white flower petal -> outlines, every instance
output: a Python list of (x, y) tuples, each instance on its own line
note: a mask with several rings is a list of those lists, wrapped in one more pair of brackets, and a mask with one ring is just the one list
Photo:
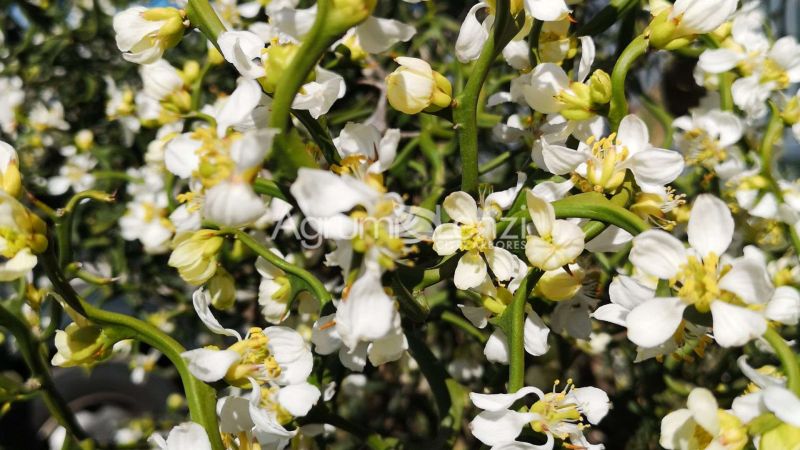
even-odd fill
[(516, 401), (534, 392), (540, 399), (544, 397), (544, 393), (539, 388), (527, 386), (520, 389), (516, 393), (498, 394), (492, 394), (470, 393), (469, 396), (473, 404), (478, 408), (483, 410), (495, 412), (509, 409)]
[(484, 347), (484, 354), (489, 362), (504, 364), (508, 365), (509, 351), (507, 338), (503, 332), (499, 329), (495, 329), (495, 331), (491, 334)]
[(521, 413), (514, 411), (505, 410), (501, 411), (484, 411), (474, 418), (469, 424), (472, 435), (485, 444), (491, 446), (513, 442), (519, 435), (525, 425), (533, 419), (535, 415), (531, 413)]
[(800, 295), (796, 289), (790, 286), (781, 286), (776, 289), (771, 299), (767, 305), (765, 311), (765, 315), (767, 319), (779, 322), (789, 326), (797, 325), (800, 320)]
[(182, 352), (181, 356), (188, 364), (189, 371), (197, 378), (206, 382), (213, 382), (218, 381), (224, 377), (231, 365), (240, 359), (240, 354), (231, 350), (213, 350), (202, 348)]
[(719, 280), (719, 287), (724, 290), (736, 295), (749, 304), (763, 304), (768, 302), (773, 295), (774, 289), (765, 265), (763, 263), (751, 258), (738, 258), (732, 262), (730, 270)]
[(704, 388), (695, 388), (690, 393), (687, 399), (687, 407), (692, 413), (693, 419), (704, 429), (713, 436), (716, 436), (720, 430), (718, 415), (718, 404), (713, 394), (708, 390)]
[(443, 203), (443, 207), (452, 221), (462, 224), (474, 224), (478, 222), (478, 209), (475, 201), (468, 193), (461, 191), (457, 191), (447, 196)]
[(210, 310), (211, 298), (202, 288), (196, 290), (193, 294), (193, 306), (198, 316), (208, 329), (217, 334), (235, 337), (239, 340), (242, 340), (241, 336), (236, 330), (223, 328)]
[(630, 262), (638, 269), (649, 275), (664, 279), (669, 279), (675, 276), (681, 266), (685, 263), (687, 258), (686, 250), (680, 240), (661, 230), (649, 230), (640, 234), (633, 239), (633, 246), (629, 258)]
[(461, 256), (457, 265), (454, 275), (453, 280), (456, 287), (463, 290), (476, 287), (481, 284), (487, 274), (487, 269), (486, 264), (482, 258), (480, 253), (473, 249)]
[(548, 337), (550, 330), (544, 323), (540, 316), (536, 312), (531, 310), (527, 315), (524, 324), (523, 334), (524, 340), (524, 347), (526, 352), (534, 356), (540, 356), (545, 354), (549, 351)]
[(688, 237), (690, 245), (700, 253), (703, 257), (712, 252), (720, 257), (726, 251), (732, 241), (734, 228), (734, 220), (728, 207), (723, 201), (709, 194), (702, 194), (697, 197), (691, 211), (688, 226)]
[(763, 399), (766, 406), (771, 411), (780, 419), (786, 423), (796, 427), (800, 427), (800, 399), (792, 392), (785, 388), (773, 386), (765, 389), (763, 395)]
[(281, 407), (282, 407), (293, 416), (298, 417), (302, 417), (306, 415), (312, 407), (316, 404), (320, 397), (321, 393), (319, 389), (309, 383), (305, 382), (304, 383), (294, 384), (282, 387), (277, 394), (277, 400)]
[(454, 223), (447, 223), (438, 226), (434, 231), (432, 236), (433, 244), (433, 249), (439, 256), (447, 256), (456, 253), (460, 248), (462, 241), (462, 236), (460, 226)]
[(713, 321), (713, 332), (715, 341), (722, 347), (742, 346), (746, 344), (751, 340), (762, 336), (766, 330), (767, 326), (767, 321), (761, 313), (742, 307), (729, 304), (722, 301), (715, 301), (711, 303), (711, 310)]
[(626, 321), (629, 339), (634, 343), (645, 348), (652, 348), (662, 344), (672, 337), (678, 328), (682, 320), (683, 313), (687, 306), (680, 298), (664, 298), (658, 297), (646, 301), (635, 308), (628, 314)]

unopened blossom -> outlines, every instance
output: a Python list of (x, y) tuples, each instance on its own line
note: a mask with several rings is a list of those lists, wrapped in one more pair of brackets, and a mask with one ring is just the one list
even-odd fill
[(442, 75), (431, 68), (430, 64), (420, 59), (407, 57), (399, 57), (394, 60), (401, 66), (386, 78), (387, 99), (392, 107), (406, 114), (416, 114), (422, 112), (435, 112), (451, 105), (452, 86), (449, 81)]
[(0, 190), (4, 191), (13, 197), (17, 197), (21, 190), (21, 175), (19, 169), (19, 162), (16, 150), (6, 142), (0, 141)]
[(650, 25), (650, 44), (656, 48), (663, 49), (673, 49), (682, 47), (689, 44), (695, 36), (712, 32), (729, 19), (738, 7), (738, 0), (708, 0), (704, 1), (688, 0), (678, 0), (672, 5), (651, 11), (655, 16)]
[(185, 21), (185, 12), (174, 8), (148, 8), (140, 6), (135, 6), (114, 15), (113, 25), (116, 35), (116, 43), (124, 58), (129, 61), (140, 64), (147, 64), (152, 63), (159, 59), (167, 49), (173, 47), (179, 43), (188, 24)]
[(37, 255), (46, 250), (48, 243), (46, 236), (46, 225), (38, 216), (24, 207), (21, 203), (4, 191), (0, 189), (0, 258), (0, 281), (11, 281), (27, 275), (37, 264)]
[(224, 241), (223, 237), (219, 236), (217, 232), (212, 230), (202, 230), (192, 233), (186, 233), (176, 236), (174, 243), (174, 249), (167, 263), (178, 270), (182, 278), (188, 283), (196, 286), (204, 283), (213, 276), (217, 268), (217, 255)]

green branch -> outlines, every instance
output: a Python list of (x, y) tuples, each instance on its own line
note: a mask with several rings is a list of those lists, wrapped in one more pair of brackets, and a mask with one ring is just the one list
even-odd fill
[(187, 15), (192, 25), (197, 27), (212, 43), (219, 51), (219, 46), (217, 40), (219, 34), (225, 31), (225, 27), (207, 0), (189, 0), (187, 7)]
[(516, 25), (510, 13), (509, 0), (497, 0), (495, 23), (493, 32), (485, 43), (462, 92), (454, 99), (453, 118), (457, 129), (462, 165), (462, 173), (461, 190), (474, 193), (478, 188), (478, 122), (477, 118), (478, 102), (482, 88), (493, 62), (513, 36), (516, 31)]
[(615, 65), (611, 76), (612, 86), (612, 96), (610, 104), (609, 119), (613, 130), (617, 129), (621, 121), (628, 113), (628, 107), (625, 88), (627, 75), (635, 61), (646, 53), (649, 47), (649, 40), (645, 37), (641, 35), (633, 40), (625, 49), (620, 56)]
[(787, 378), (787, 387), (798, 396), (800, 396), (800, 365), (798, 362), (797, 356), (780, 335), (772, 328), (768, 328), (763, 337), (770, 345), (774, 350), (778, 358), (781, 362), (782, 369)]
[(278, 268), (302, 281), (308, 291), (317, 297), (323, 305), (332, 300), (332, 296), (323, 283), (307, 270), (292, 264), (277, 255), (265, 247), (244, 231), (239, 229), (228, 229), (219, 230), (224, 234), (233, 236), (254, 252)]
[(338, 38), (338, 34), (334, 34), (328, 31), (327, 23), (329, 10), (332, 5), (330, 0), (318, 0), (315, 20), (312, 27), (303, 39), (302, 43), (286, 69), (281, 73), (275, 89), (270, 117), (269, 126), (284, 131), (288, 122), (291, 106), (294, 98), (321, 57), (334, 41)]
[(192, 420), (202, 426), (207, 431), (213, 450), (223, 450), (224, 446), (219, 435), (216, 411), (216, 391), (192, 375), (181, 355), (185, 350), (177, 341), (151, 324), (123, 314), (103, 310), (92, 305), (81, 298), (68, 282), (60, 270), (52, 252), (50, 251), (40, 256), (40, 261), (53, 285), (53, 289), (63, 298), (66, 303), (86, 318), (108, 330), (113, 330), (154, 347), (165, 355), (175, 367), (182, 381)]
[(70, 409), (67, 403), (57, 390), (49, 372), (49, 364), (37, 341), (31, 334), (30, 326), (24, 322), (0, 304), (0, 326), (4, 327), (15, 337), (17, 346), (33, 377), (39, 382), (43, 399), (48, 410), (58, 423), (65, 428), (68, 434), (78, 440), (85, 440), (87, 436)]

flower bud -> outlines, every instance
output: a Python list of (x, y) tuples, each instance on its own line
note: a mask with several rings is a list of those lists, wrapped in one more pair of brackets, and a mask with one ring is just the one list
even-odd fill
[(377, 0), (331, 0), (326, 19), (326, 27), (332, 34), (340, 34), (357, 25), (366, 20), (371, 15), (377, 4)]
[(656, 15), (648, 28), (650, 43), (653, 47), (658, 49), (673, 50), (683, 47), (691, 43), (697, 35), (718, 31), (723, 35), (727, 34), (725, 28), (718, 30), (738, 8), (738, 0), (706, 0), (702, 1), (690, 0), (677, 0), (674, 5), (663, 8), (654, 12)]
[(182, 70), (180, 71), (180, 75), (183, 80), (185, 85), (189, 86), (196, 80), (200, 73), (200, 67), (199, 63), (195, 60), (189, 60), (184, 63)]
[(564, 105), (564, 109), (561, 110), (561, 114), (566, 118), (570, 120), (587, 120), (595, 115), (593, 109), (591, 88), (587, 85), (579, 82), (575, 82), (570, 85), (570, 91), (563, 91), (558, 95), (558, 99)]
[(592, 75), (589, 81), (591, 102), (596, 105), (604, 105), (610, 102), (612, 93), (612, 83), (609, 74), (602, 70), (596, 70)]
[(109, 357), (116, 341), (105, 333), (102, 327), (92, 324), (82, 325), (72, 322), (65, 329), (56, 331), (55, 342), (57, 353), (53, 357), (51, 363), (56, 366), (64, 367), (81, 366), (91, 366)]
[(36, 255), (46, 250), (48, 244), (46, 236), (46, 225), (38, 216), (27, 209), (13, 197), (4, 191), (0, 191), (0, 217), (6, 218), (0, 226), (0, 239), (3, 243), (0, 249), (0, 281), (10, 281), (26, 275), (37, 263)]
[(552, 271), (546, 271), (536, 286), (535, 291), (537, 295), (552, 301), (561, 301), (571, 299), (580, 291), (585, 274), (583, 270), (577, 265), (572, 265), (570, 268), (572, 273), (569, 273), (562, 268)]
[(416, 114), (423, 111), (428, 112), (435, 112), (450, 106), (452, 102), (452, 87), (450, 83), (444, 76), (433, 70), (428, 63), (420, 59), (407, 57), (399, 57), (394, 60), (401, 66), (386, 78), (387, 92), (387, 98), (392, 107), (407, 114)]
[(208, 293), (211, 298), (212, 305), (217, 309), (224, 310), (232, 307), (236, 299), (236, 292), (234, 280), (231, 274), (222, 268), (218, 268), (214, 276), (212, 276), (207, 285)]
[(783, 110), (782, 115), (783, 120), (790, 126), (797, 124), (800, 120), (800, 97), (795, 96), (790, 99), (786, 104)]
[(4, 142), (0, 141), (0, 188), (11, 196), (15, 197), (19, 196), (21, 189), (21, 176), (19, 170), (18, 156), (14, 148), (10, 145)]
[(116, 35), (116, 43), (124, 58), (129, 61), (140, 64), (150, 64), (161, 58), (166, 49), (173, 47), (179, 43), (188, 24), (185, 20), (185, 11), (174, 8), (148, 8), (136, 6), (116, 14), (113, 20), (113, 25)]
[(177, 236), (175, 242), (175, 247), (167, 263), (178, 270), (181, 277), (188, 283), (195, 286), (199, 286), (209, 280), (215, 273), (217, 269), (217, 255), (224, 241), (222, 237), (218, 236), (216, 231), (203, 229), (191, 234), (187, 233)]
[(94, 136), (91, 130), (86, 129), (82, 129), (76, 134), (75, 139), (75, 144), (78, 149), (82, 151), (87, 151), (93, 146), (94, 142)]
[[(282, 75), (291, 62), (300, 47), (295, 44), (282, 44), (274, 43), (267, 48), (264, 57), (264, 65), (266, 73), (263, 85), (264, 89), (269, 93), (273, 93)], [(305, 82), (314, 81), (316, 75), (315, 71), (311, 71)]]

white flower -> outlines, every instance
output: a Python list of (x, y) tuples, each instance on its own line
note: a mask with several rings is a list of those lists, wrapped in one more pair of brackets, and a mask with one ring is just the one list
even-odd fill
[(703, 388), (696, 388), (691, 391), (687, 400), (687, 408), (672, 412), (662, 419), (661, 428), (660, 445), (669, 450), (678, 450), (701, 449), (699, 443), (695, 443), (698, 435), (708, 439), (708, 444), (703, 444), (703, 448), (725, 450), (741, 450), (748, 442), (747, 430), (735, 416), (729, 412), (719, 409), (716, 400), (711, 392)]
[(564, 0), (524, 0), (524, 5), (527, 13), (535, 19), (545, 22), (552, 21), (556, 21), (562, 19), (570, 13), (570, 10)]
[(744, 123), (738, 116), (731, 112), (716, 109), (708, 111), (693, 110), (690, 116), (683, 116), (676, 119), (673, 123), (675, 130), (676, 145), (684, 154), (688, 164), (700, 164), (710, 169), (714, 169), (716, 165), (728, 159), (728, 149), (737, 143), (744, 134)]
[(71, 187), (75, 193), (91, 189), (94, 184), (95, 178), (90, 171), (97, 165), (97, 160), (89, 153), (79, 153), (68, 157), (64, 165), (60, 167), (58, 175), (50, 178), (47, 183), (48, 191), (51, 195), (60, 195), (66, 193)]
[(460, 30), (455, 46), (456, 55), (459, 61), (465, 63), (477, 59), (485, 43), (488, 38), (494, 22), (494, 15), (488, 14), (482, 23), (478, 21), (476, 15), (481, 9), (489, 8), (489, 4), (484, 2), (479, 2), (471, 7), (466, 16)]
[(194, 422), (186, 422), (172, 428), (166, 440), (160, 435), (155, 433), (147, 440), (153, 445), (161, 450), (211, 450), (211, 445), (208, 436), (204, 428), (200, 425)]
[[(392, 19), (378, 18), (371, 16), (350, 30), (342, 39), (333, 45), (334, 49), (339, 43), (350, 47), (355, 56), (362, 52), (371, 53), (382, 53), (398, 42), (404, 42), (410, 40), (417, 31), (414, 27)], [(274, 23), (280, 33), (291, 41), (301, 42), (311, 28), (316, 17), (317, 7), (315, 5), (306, 9), (282, 8), (274, 13)]]
[(222, 53), (226, 60), (232, 64), (239, 72), (242, 76), (252, 79), (263, 77), (266, 73), (261, 59), (265, 44), (264, 40), (253, 32), (247, 31), (223, 31), (218, 37), (217, 42)]
[(621, 185), (629, 169), (641, 190), (648, 193), (665, 194), (664, 186), (677, 178), (684, 169), (684, 161), (680, 153), (653, 147), (649, 141), (649, 134), (646, 124), (635, 115), (628, 115), (621, 121), (618, 133), (599, 140), (593, 139), (588, 143), (581, 143), (577, 151), (561, 145), (552, 145), (543, 140), (540, 158), (545, 169), (557, 175), (563, 175), (574, 172), (581, 176), (592, 186), (600, 187), (608, 191), (612, 191)]
[(528, 260), (533, 266), (545, 271), (554, 270), (574, 262), (584, 249), (584, 234), (580, 227), (573, 223), (565, 220), (556, 219), (553, 206), (547, 201), (538, 196), (529, 190), (526, 194), (527, 208), (536, 231), (537, 235), (528, 235), (525, 250)]
[(733, 401), (732, 408), (733, 413), (744, 423), (748, 423), (763, 414), (771, 412), (785, 423), (795, 427), (800, 427), (800, 398), (793, 392), (786, 387), (786, 379), (773, 377), (755, 369), (747, 364), (747, 358), (744, 354), (737, 361), (742, 371), (755, 385), (758, 389), (738, 397)]
[[(276, 324), (280, 323), (287, 318), (290, 312), (287, 307), (291, 290), (291, 286), (287, 277), (284, 271), (276, 267), (260, 256), (255, 263), (256, 269), (262, 278), (259, 286), (258, 303), (262, 307), (261, 311), (266, 320), (271, 323)], [(283, 257), (279, 250), (272, 248), (271, 251), (281, 258)]]
[(475, 201), (469, 194), (459, 191), (447, 196), (443, 203), (443, 208), (454, 222), (440, 225), (433, 231), (433, 249), (441, 256), (448, 256), (464, 250), (456, 268), (453, 281), (457, 289), (467, 289), (476, 287), (483, 282), (487, 274), (485, 258), (498, 280), (507, 281), (514, 275), (515, 257), (508, 251), (500, 247), (494, 247), (493, 243), (495, 236), (495, 221), (491, 216), (479, 210)]
[(16, 110), (24, 102), (25, 96), (22, 79), (16, 76), (12, 77), (0, 77), (0, 126), (4, 133), (14, 136), (17, 128)]
[(313, 367), (313, 357), (307, 343), (298, 332), (290, 328), (279, 326), (273, 326), (265, 329), (253, 328), (243, 340), (237, 331), (223, 328), (210, 311), (211, 298), (204, 290), (198, 289), (193, 296), (193, 304), (200, 319), (213, 333), (236, 337), (238, 341), (227, 350), (218, 350), (202, 348), (187, 351), (181, 354), (182, 358), (187, 361), (191, 373), (200, 380), (208, 382), (218, 381), (224, 378), (230, 382), (241, 383), (249, 378), (261, 382), (273, 383), (282, 386), (305, 383)]
[(348, 122), (338, 136), (333, 142), (343, 160), (351, 159), (360, 166), (366, 167), (366, 171), (372, 173), (381, 173), (388, 170), (394, 160), (400, 139), (400, 129), (387, 129), (382, 137), (379, 130), (373, 125)]
[[(607, 414), (610, 408), (610, 403), (607, 394), (601, 390), (593, 387), (575, 388), (570, 379), (562, 391), (554, 391), (546, 394), (536, 387), (525, 387), (512, 394), (489, 394), (471, 393), (470, 398), (475, 406), (484, 410), (469, 423), (472, 434), (483, 443), (497, 449), (527, 449), (550, 450), (554, 447), (554, 439), (567, 440), (574, 444), (590, 446), (583, 435), (583, 420), (593, 425), (598, 424)], [(535, 432), (546, 433), (547, 443), (541, 446), (519, 443), (516, 439), (528, 423)], [(510, 409), (515, 402), (530, 394), (535, 394), (539, 399), (528, 408), (528, 412), (522, 413)]]
[(658, 346), (671, 337), (682, 322), (684, 310), (690, 305), (702, 313), (712, 312), (714, 339), (723, 347), (740, 346), (765, 333), (767, 322), (762, 312), (747, 308), (747, 305), (764, 305), (771, 297), (774, 289), (769, 280), (764, 265), (748, 258), (740, 258), (729, 264), (720, 259), (733, 239), (734, 221), (725, 203), (711, 195), (702, 194), (696, 200), (689, 219), (688, 239), (692, 249), (686, 250), (680, 240), (661, 230), (649, 230), (635, 237), (629, 260), (644, 274), (666, 280), (677, 290), (677, 297), (657, 297), (639, 304), (627, 315), (628, 338), (636, 344), (646, 348)]
[(343, 97), (346, 91), (346, 85), (343, 78), (340, 75), (317, 66), (315, 81), (304, 84), (301, 90), (295, 97), (291, 106), (296, 109), (307, 110), (311, 115), (315, 119), (328, 112), (335, 101)]
[(143, 83), (144, 92), (148, 95), (157, 100), (162, 100), (174, 92), (178, 91), (183, 87), (184, 83), (178, 70), (165, 60), (160, 59), (150, 64), (142, 65), (139, 70)]
[(678, 36), (683, 36), (708, 33), (713, 31), (721, 25), (735, 12), (738, 5), (738, 0), (711, 0), (698, 2), (694, 0), (677, 0), (673, 6), (669, 14), (669, 20), (673, 21), (678, 24), (674, 33)]

